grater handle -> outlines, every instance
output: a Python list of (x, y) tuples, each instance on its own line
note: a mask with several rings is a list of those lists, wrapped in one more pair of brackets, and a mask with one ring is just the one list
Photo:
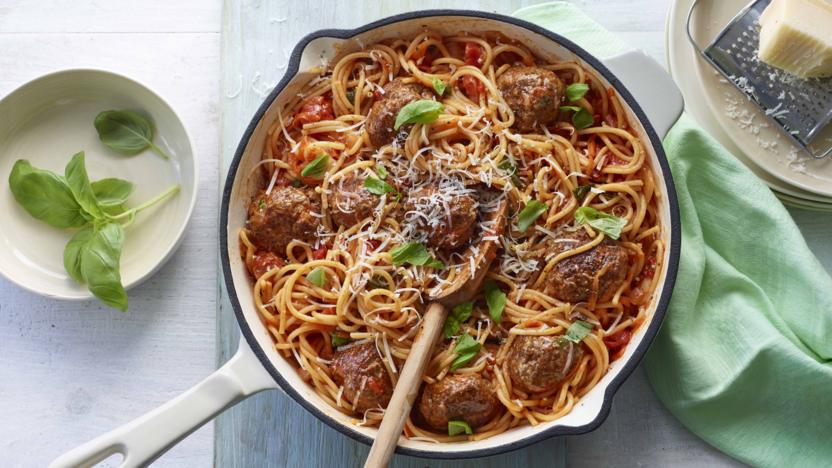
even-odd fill
[(680, 116), (684, 108), (684, 101), (681, 93), (673, 80), (661, 65), (642, 51), (632, 50), (603, 60), (604, 64), (608, 67), (635, 99), (646, 115), (648, 120), (658, 135), (662, 140)]

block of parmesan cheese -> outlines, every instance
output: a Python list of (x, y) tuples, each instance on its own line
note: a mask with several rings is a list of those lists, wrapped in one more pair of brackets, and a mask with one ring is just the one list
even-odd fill
[(760, 17), (760, 32), (759, 57), (763, 62), (802, 77), (811, 77), (832, 76), (832, 0), (772, 0)]

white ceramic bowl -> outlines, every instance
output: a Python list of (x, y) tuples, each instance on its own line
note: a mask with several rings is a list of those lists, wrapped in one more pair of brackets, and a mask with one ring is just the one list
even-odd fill
[[(111, 72), (87, 69), (73, 69), (48, 74), (19, 87), (0, 101), (0, 213), (0, 273), (20, 286), (41, 295), (62, 299), (84, 299), (92, 297), (86, 286), (75, 283), (63, 268), (63, 249), (73, 232), (52, 227), (32, 217), (17, 203), (8, 187), (8, 177), (16, 160), (27, 159), (36, 167), (63, 174), (65, 165), (76, 152), (85, 151), (87, 168), (91, 181), (106, 177), (118, 177), (134, 182), (136, 189), (128, 200), (128, 206), (136, 206), (177, 183), (182, 187), (178, 194), (140, 213), (127, 229), (121, 261), (122, 282), (126, 288), (137, 285), (156, 271), (173, 253), (181, 240), (195, 203), (198, 177), (194, 146), (182, 121), (162, 98), (145, 86), (133, 80)], [(92, 121), (99, 112), (112, 109), (138, 110), (152, 117), (156, 129), (154, 142), (172, 157), (168, 162), (149, 150), (134, 156), (123, 156), (104, 146), (99, 140)]]

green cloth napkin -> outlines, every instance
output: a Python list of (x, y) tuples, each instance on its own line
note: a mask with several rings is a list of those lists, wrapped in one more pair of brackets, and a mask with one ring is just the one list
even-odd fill
[[(648, 377), (661, 402), (690, 430), (724, 452), (749, 464), (774, 467), (832, 466), (832, 280), (808, 248), (788, 212), (763, 182), (703, 131), (687, 116), (681, 117), (664, 141), (679, 200), (682, 224), (682, 247), (677, 282), (665, 321), (645, 360)], [(569, 3), (557, 2), (520, 9), (514, 14), (565, 36), (602, 58), (626, 50), (620, 41)]]

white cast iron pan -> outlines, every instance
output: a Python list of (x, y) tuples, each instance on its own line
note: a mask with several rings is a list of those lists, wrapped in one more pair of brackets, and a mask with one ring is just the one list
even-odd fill
[(285, 76), (257, 111), (241, 140), (227, 178), (222, 200), (220, 231), (220, 249), (226, 286), (244, 338), (236, 355), (216, 372), (182, 395), (151, 412), (69, 452), (53, 462), (52, 467), (88, 466), (118, 452), (124, 455), (122, 466), (142, 466), (152, 461), (177, 442), (227, 408), (259, 391), (279, 388), (323, 421), (337, 430), (363, 443), (371, 444), (377, 429), (354, 426), (348, 417), (326, 404), (299, 376), (293, 367), (273, 349), (272, 341), (253, 304), (252, 284), (240, 254), (238, 231), (245, 224), (249, 200), (258, 187), (249, 175), (261, 157), (267, 129), (286, 100), (315, 75), (308, 71), (333, 58), (336, 52), (347, 53), (386, 38), (414, 35), (426, 27), (445, 35), (497, 31), (518, 40), (544, 59), (575, 60), (596, 73), (620, 95), (643, 141), (657, 175), (661, 216), (667, 245), (662, 277), (652, 303), (652, 319), (633, 336), (624, 356), (613, 363), (609, 372), (576, 406), (573, 411), (561, 419), (534, 427), (525, 425), (482, 441), (438, 444), (402, 439), (397, 452), (420, 457), (443, 458), (461, 458), (489, 456), (516, 449), (553, 436), (585, 433), (598, 427), (608, 415), (614, 393), (639, 363), (661, 324), (675, 281), (680, 246), (680, 229), (676, 196), (661, 140), (683, 110), (682, 97), (671, 79), (657, 63), (641, 52), (633, 51), (601, 61), (565, 38), (527, 22), (510, 17), (475, 11), (434, 10), (409, 13), (384, 19), (353, 30), (324, 30), (306, 36), (294, 49)]

